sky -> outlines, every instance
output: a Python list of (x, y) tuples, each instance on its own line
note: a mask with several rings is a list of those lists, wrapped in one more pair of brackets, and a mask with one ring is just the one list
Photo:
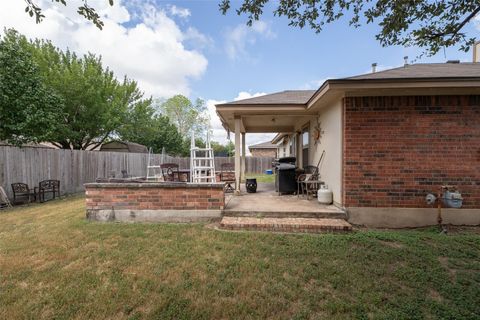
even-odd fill
[[(246, 26), (246, 16), (238, 16), (233, 9), (226, 15), (222, 15), (218, 8), (219, 0), (164, 1), (154, 0), (116, 0), (113, 7), (109, 6), (107, 0), (89, 0), (89, 5), (97, 9), (105, 24), (102, 31), (76, 13), (76, 6), (80, 1), (67, 1), (67, 7), (49, 0), (34, 0), (43, 10), (45, 20), (39, 24), (24, 12), (25, 4), (23, 0), (0, 0), (0, 29), (13, 28), (30, 38), (48, 39), (62, 49), (68, 48), (80, 54), (91, 52), (102, 56), (104, 62), (120, 79), (125, 75), (138, 81), (140, 88), (149, 96), (166, 99), (176, 94), (183, 94), (192, 99), (200, 98), (205, 100), (210, 114), (214, 141), (226, 143), (227, 135), (215, 113), (215, 104), (286, 90), (299, 89), (316, 89), (327, 79), (350, 76), (370, 72), (372, 63), (378, 63), (377, 71), (401, 66), (405, 55), (412, 61), (421, 51), (417, 48), (405, 48), (397, 46), (384, 48), (374, 39), (379, 27), (371, 24), (354, 30), (345, 19), (328, 26), (318, 35), (308, 28), (302, 29), (290, 27), (286, 19), (272, 16), (273, 3), (266, 6), (263, 17), (251, 27)], [(435, 56), (421, 59), (415, 62), (442, 62), (453, 59), (472, 61), (472, 52), (464, 53), (455, 48), (448, 48)], [(246, 144), (250, 145), (271, 140), (273, 134), (247, 134)], [(479, 36), (478, 19), (465, 28), (471, 36)], [(233, 8), (239, 7), (240, 1), (232, 0)]]

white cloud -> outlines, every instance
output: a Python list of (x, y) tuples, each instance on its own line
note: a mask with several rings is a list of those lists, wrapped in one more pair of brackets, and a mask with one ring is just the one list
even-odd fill
[(269, 23), (262, 21), (255, 21), (251, 27), (246, 26), (245, 24), (241, 24), (231, 29), (228, 29), (225, 35), (225, 50), (228, 57), (233, 60), (244, 57), (248, 58), (250, 55), (248, 54), (247, 45), (254, 45), (259, 37), (266, 39), (272, 39), (276, 37), (276, 34), (273, 32)]
[[(66, 6), (46, 0), (37, 1), (46, 17), (43, 22), (37, 25), (34, 19), (24, 12), (25, 4), (21, 1), (9, 1), (1, 4), (0, 17), (0, 28), (13, 28), (30, 38), (41, 38), (50, 39), (56, 45), (64, 49), (68, 48), (80, 54), (91, 52), (102, 56), (104, 63), (120, 78), (125, 75), (138, 81), (141, 88), (149, 95), (160, 97), (167, 97), (179, 93), (187, 95), (190, 93), (190, 81), (201, 77), (205, 72), (208, 62), (204, 55), (197, 49), (185, 49), (185, 43), (190, 42), (194, 48), (201, 38), (209, 39), (191, 27), (184, 31), (166, 14), (174, 10), (176, 14), (186, 16), (186, 12), (177, 7), (168, 12), (147, 2), (137, 1), (116, 1), (112, 8), (106, 0), (91, 0), (88, 4), (97, 9), (105, 24), (101, 32), (93, 24), (77, 14), (75, 3), (70, 3)], [(135, 7), (127, 5), (134, 3)]]
[(177, 16), (181, 18), (187, 18), (191, 16), (191, 12), (188, 8), (184, 8), (178, 7), (175, 5), (168, 5), (169, 13), (174, 16)]
[(211, 37), (200, 32), (195, 28), (191, 27), (188, 27), (186, 31), (184, 33), (184, 42), (191, 44), (195, 47), (200, 49), (207, 48), (213, 48), (214, 42), (214, 41)]
[(208, 99), (206, 103), (208, 110), (208, 114), (209, 114), (212, 133), (212, 140), (216, 141), (220, 143), (224, 144), (228, 141), (227, 138), (227, 133), (225, 129), (223, 128), (222, 123), (220, 119), (216, 113), (215, 105), (218, 104), (224, 103), (227, 101), (221, 100)]
[(252, 94), (250, 93), (245, 91), (241, 91), (234, 99), (234, 101), (242, 100), (256, 97), (266, 95), (266, 93), (261, 92), (260, 94), (259, 92)]

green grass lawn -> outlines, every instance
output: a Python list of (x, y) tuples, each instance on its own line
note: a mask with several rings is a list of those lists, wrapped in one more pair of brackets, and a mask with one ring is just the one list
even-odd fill
[(218, 231), (201, 224), (141, 224), (95, 223), (85, 221), (84, 198), (78, 197), (0, 212), (0, 319), (223, 319), (323, 319), (478, 319), (480, 315), (480, 236), (477, 229), (462, 229), (448, 235), (439, 235), (436, 229), (395, 231), (360, 231), (348, 234), (298, 235)]

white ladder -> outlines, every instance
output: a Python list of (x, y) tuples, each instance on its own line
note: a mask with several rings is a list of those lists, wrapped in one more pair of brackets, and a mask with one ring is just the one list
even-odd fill
[[(156, 165), (152, 162), (153, 152), (152, 148), (149, 148), (148, 156), (147, 169), (147, 180), (154, 179), (163, 179), (163, 175), (162, 173), (161, 166), (160, 165)], [(163, 156), (164, 158), (163, 149), (162, 151), (162, 163), (163, 161)]]
[(191, 182), (196, 183), (212, 183), (216, 182), (216, 178), (214, 156), (213, 150), (211, 147), (209, 132), (207, 131), (206, 147), (202, 148), (196, 147), (195, 142), (194, 134), (192, 132), (191, 149), (190, 169), (191, 171)]

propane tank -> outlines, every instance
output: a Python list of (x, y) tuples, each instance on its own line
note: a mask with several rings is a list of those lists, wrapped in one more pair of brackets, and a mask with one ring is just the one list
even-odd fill
[(321, 204), (331, 204), (333, 201), (333, 192), (329, 189), (327, 185), (323, 184), (324, 185), (320, 185), (320, 188), (317, 193), (318, 201)]

